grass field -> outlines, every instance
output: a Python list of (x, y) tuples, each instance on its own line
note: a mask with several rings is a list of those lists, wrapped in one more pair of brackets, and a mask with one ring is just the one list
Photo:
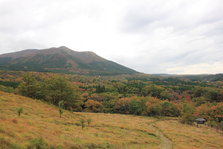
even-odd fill
[[(199, 128), (192, 126), (180, 124), (177, 120), (164, 120), (148, 117), (126, 115), (114, 114), (88, 113), (74, 112), (65, 111), (60, 119), (58, 110), (55, 106), (49, 105), (40, 101), (8, 93), (0, 92), (0, 149), (23, 148), (35, 148), (32, 146), (48, 144), (52, 148), (56, 148), (91, 149), (95, 148), (134, 149), (143, 149), (170, 148), (179, 149), (208, 148), (219, 149), (223, 148), (223, 135), (213, 129), (204, 127)], [(86, 122), (86, 126), (83, 130), (80, 123), (80, 119), (86, 120), (91, 119), (90, 126)], [(19, 107), (23, 107), (23, 112), (20, 117), (16, 114)]]

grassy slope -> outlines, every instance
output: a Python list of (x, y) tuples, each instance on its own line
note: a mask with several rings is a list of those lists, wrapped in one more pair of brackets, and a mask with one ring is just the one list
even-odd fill
[(159, 121), (156, 123), (156, 127), (157, 127), (171, 140), (173, 144), (173, 148), (180, 149), (222, 149), (223, 147), (223, 132), (221, 131), (217, 131), (216, 129), (212, 128), (202, 125), (198, 127), (194, 126), (190, 126), (181, 124), (178, 122), (174, 120), (166, 120), (164, 121)]
[[(81, 113), (74, 113), (66, 111), (62, 116), (62, 118), (59, 118), (58, 110), (54, 106), (46, 104), (40, 101), (34, 100), (17, 95), (0, 92), (0, 140), (5, 140), (11, 144), (17, 144), (23, 147), (29, 145), (31, 139), (42, 138), (51, 146), (61, 146), (65, 148), (75, 147), (84, 148), (93, 144), (99, 146), (106, 148), (109, 144), (114, 148), (138, 149), (149, 148), (160, 148), (160, 144), (162, 144), (162, 138), (157, 134), (157, 130), (164, 133), (165, 136), (172, 140), (173, 148), (179, 149), (184, 148), (191, 148), (189, 149), (198, 148), (223, 148), (223, 135), (212, 129), (204, 127), (198, 128), (194, 126), (183, 125), (174, 120), (168, 120), (162, 121), (152, 118), (126, 115), (112, 114)], [(81, 118), (86, 119), (92, 119), (92, 124), (82, 130), (78, 125)], [(16, 111), (18, 107), (23, 107), (24, 112), (19, 118)]]
[[(83, 146), (89, 144), (95, 144), (99, 146), (107, 146), (108, 143), (115, 148), (137, 148), (159, 148), (160, 139), (154, 135), (155, 131), (147, 124), (155, 120), (154, 119), (143, 117), (129, 116), (114, 114), (106, 114), (84, 113), (73, 113), (65, 111), (61, 118), (59, 118), (58, 110), (54, 106), (46, 104), (40, 101), (34, 100), (17, 95), (0, 92), (0, 138), (3, 138), (9, 142), (14, 144), (18, 144), (23, 147), (28, 145), (30, 140), (34, 138), (42, 138), (49, 144), (55, 146), (61, 145), (62, 146), (68, 148), (72, 146)], [(92, 119), (92, 124), (82, 130), (81, 126), (77, 126), (81, 118), (88, 119)], [(19, 118), (17, 115), (17, 107), (23, 107), (24, 112)]]

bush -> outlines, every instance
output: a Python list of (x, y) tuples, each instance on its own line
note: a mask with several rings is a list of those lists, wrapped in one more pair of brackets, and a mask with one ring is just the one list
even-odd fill
[(181, 117), (180, 121), (181, 123), (186, 124), (192, 125), (194, 123), (195, 119), (194, 115), (190, 113), (186, 113)]
[(85, 120), (84, 119), (80, 119), (80, 123), (83, 130), (85, 126)]
[(103, 112), (103, 106), (100, 102), (92, 100), (87, 100), (89, 101), (85, 102), (84, 107), (85, 107), (85, 111), (92, 112)]
[(90, 125), (92, 121), (92, 119), (87, 119), (88, 126), (90, 126)]
[(23, 149), (21, 148), (16, 144), (14, 144), (3, 138), (0, 138), (0, 149)]
[(117, 100), (115, 107), (115, 111), (119, 113), (128, 114), (130, 113), (130, 105), (131, 99), (126, 97), (127, 98), (121, 98)]
[(139, 100), (136, 99), (132, 99), (134, 100), (130, 101), (129, 106), (130, 114), (141, 115), (145, 109), (145, 103), (146, 101), (142, 99), (137, 99)]
[(158, 99), (153, 97), (149, 97), (148, 100), (145, 105), (146, 107), (144, 113), (144, 114), (150, 116), (160, 116), (161, 114), (161, 109), (162, 111), (161, 106), (161, 101)]
[(39, 139), (34, 139), (30, 141), (30, 145), (26, 148), (29, 149), (50, 149), (50, 148), (46, 142), (41, 138), (37, 138)]
[(162, 116), (168, 116), (175, 117), (180, 115), (180, 112), (176, 105), (173, 104), (173, 103), (166, 101), (164, 101), (161, 105), (162, 111), (161, 112)]
[(22, 115), (23, 109), (22, 107), (21, 107), (17, 109), (17, 113), (20, 118), (21, 113)]
[(64, 101), (60, 101), (58, 105), (59, 107), (59, 109), (60, 119), (63, 113), (63, 109), (62, 109), (64, 106)]
[(6, 86), (0, 85), (0, 91), (2, 91), (10, 93), (14, 93), (14, 91), (15, 93), (14, 88)]

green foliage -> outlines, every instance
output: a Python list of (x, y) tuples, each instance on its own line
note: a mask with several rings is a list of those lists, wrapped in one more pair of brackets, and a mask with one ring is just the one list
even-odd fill
[[(179, 116), (187, 122), (193, 116), (198, 116), (206, 118), (210, 121), (214, 121), (218, 124), (222, 121), (221, 107), (217, 106), (223, 99), (223, 82), (208, 82), (194, 81), (189, 79), (185, 79), (170, 77), (159, 77), (144, 75), (139, 75), (106, 76), (88, 76), (72, 75), (46, 74), (42, 73), (43, 77), (42, 78), (32, 73), (26, 73), (23, 77), (21, 83), (18, 88), (19, 93), (26, 96), (39, 99), (44, 100), (59, 107), (58, 112), (59, 110), (60, 118), (63, 113), (63, 109), (75, 111), (119, 113), (139, 115), (158, 116), (172, 116), (176, 117)], [(60, 101), (63, 101), (63, 108), (60, 104)], [(209, 106), (203, 106), (208, 102)], [(11, 78), (6, 80), (11, 80)]]
[(161, 94), (164, 89), (165, 88), (160, 87), (162, 86), (153, 85), (149, 85), (145, 87), (142, 89), (142, 95), (145, 96), (150, 96), (160, 98), (161, 96)]
[(203, 87), (195, 87), (194, 92), (193, 90), (194, 97), (204, 97), (210, 101), (213, 102), (218, 102), (223, 101), (223, 94), (222, 90), (218, 89), (220, 88)]
[(130, 103), (132, 99), (130, 98), (124, 97), (126, 98), (121, 98), (117, 100), (115, 107), (115, 112), (119, 113), (128, 114), (130, 113)]
[(23, 112), (23, 108), (21, 107), (20, 106), (17, 110), (17, 113), (19, 117), (20, 117), (20, 116)]
[(84, 119), (80, 119), (80, 123), (83, 130), (85, 126), (85, 120)]
[(144, 113), (145, 115), (152, 116), (161, 116), (162, 107), (161, 106), (161, 101), (159, 99), (152, 97), (150, 97), (146, 103), (146, 109)]
[(60, 119), (63, 113), (64, 103), (63, 99), (62, 101), (59, 101), (58, 105), (59, 109)]
[(196, 118), (194, 114), (195, 110), (195, 108), (192, 104), (185, 102), (182, 104), (181, 115), (180, 122), (186, 124), (192, 125), (195, 121)]
[(80, 105), (82, 104), (81, 99), (81, 97), (77, 88), (73, 85), (66, 79), (62, 77), (55, 77), (46, 81), (46, 100), (53, 104), (58, 105), (59, 102), (63, 100), (64, 102), (64, 107), (65, 109), (74, 110), (80, 110)]
[(85, 111), (90, 112), (103, 112), (103, 106), (100, 102), (92, 100), (87, 100), (89, 101), (86, 101), (84, 105), (85, 109)]
[(185, 102), (183, 103), (182, 104), (181, 113), (182, 115), (187, 114), (193, 114), (195, 111), (195, 107), (190, 103)]
[(194, 123), (195, 119), (196, 119), (192, 113), (187, 113), (183, 114), (183, 115), (180, 120), (181, 123), (188, 124), (192, 125)]
[(200, 96), (201, 97), (196, 97), (192, 99), (193, 101), (194, 103), (195, 101), (195, 105), (198, 106), (202, 105), (203, 104), (208, 102), (209, 101), (206, 97)]
[(92, 121), (92, 119), (87, 119), (87, 123), (89, 127)]
[(34, 139), (30, 141), (30, 143), (27, 148), (28, 149), (50, 149), (50, 148), (46, 142), (41, 138), (37, 138), (39, 139)]
[(14, 88), (6, 86), (0, 85), (0, 91), (2, 91), (10, 93), (14, 93), (14, 91), (15, 93)]
[(129, 104), (130, 115), (131, 114), (138, 115), (142, 115), (142, 114), (145, 109), (145, 104), (146, 100), (145, 99), (142, 99), (138, 100), (131, 100)]
[(8, 87), (14, 88), (18, 87), (19, 83), (18, 82), (6, 81), (0, 81), (0, 85)]
[(180, 115), (180, 113), (179, 109), (176, 107), (177, 106), (172, 103), (167, 101), (164, 101), (161, 105), (162, 113), (161, 111), (162, 116), (168, 116), (175, 117)]
[(90, 99), (100, 101), (102, 103), (103, 107), (103, 112), (108, 113), (113, 113), (115, 109), (115, 104), (117, 100), (121, 95), (119, 93), (113, 92), (105, 92), (107, 93), (94, 94), (89, 97)]
[(104, 85), (100, 85), (100, 84), (96, 86), (96, 93), (100, 93), (105, 92), (105, 86)]
[(59, 110), (60, 118), (61, 118), (63, 113), (63, 109), (59, 108)]
[(21, 95), (33, 98), (36, 98), (37, 96), (38, 85), (36, 80), (30, 73), (26, 73), (23, 77), (22, 82), (18, 87), (19, 92)]

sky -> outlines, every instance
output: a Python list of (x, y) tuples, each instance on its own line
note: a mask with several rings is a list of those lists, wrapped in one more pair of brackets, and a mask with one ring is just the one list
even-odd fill
[(65, 46), (76, 51), (92, 51), (105, 58), (134, 69), (140, 72), (152, 74), (162, 73), (177, 74), (208, 74), (223, 73), (223, 0), (0, 0), (0, 54), (18, 51), (26, 49), (41, 49), (53, 47)]

